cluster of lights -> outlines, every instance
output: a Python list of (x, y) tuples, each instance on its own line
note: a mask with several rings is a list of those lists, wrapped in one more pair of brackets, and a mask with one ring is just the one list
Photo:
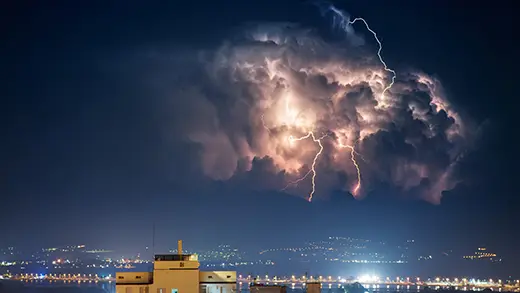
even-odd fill
[(463, 256), (464, 259), (472, 259), (470, 260), (477, 259), (488, 259), (493, 260), (491, 259), (498, 256), (494, 253), (492, 253), (486, 252), (488, 248), (482, 247), (477, 248), (477, 251), (473, 254), (475, 255)]
[(489, 258), (495, 257), (498, 255), (491, 253), (482, 253), (484, 254), (480, 254), (469, 256), (463, 256), (464, 259), (472, 259)]
[(325, 260), (334, 261), (339, 261), (343, 263), (361, 263), (380, 264), (403, 264), (408, 262), (401, 260), (389, 261), (371, 260), (342, 260), (335, 258), (337, 259), (327, 259)]
[(252, 261), (233, 262), (235, 263), (230, 262), (224, 263), (226, 262), (218, 263), (207, 263), (203, 264), (203, 267), (209, 268), (224, 267), (237, 267), (241, 266), (258, 265), (275, 265), (275, 262), (274, 262), (270, 260), (263, 261), (259, 260), (261, 261), (250, 262)]
[[(321, 258), (321, 260), (333, 262), (351, 263), (396, 264), (408, 263), (406, 254), (400, 253), (400, 256), (396, 255), (395, 258), (391, 259), (383, 253), (373, 251), (383, 251), (388, 248), (385, 242), (379, 241), (372, 241), (364, 239), (358, 239), (346, 237), (328, 237), (328, 240), (308, 243), (306, 247), (273, 248), (260, 251), (261, 255), (277, 252), (299, 253), (298, 257), (314, 257)], [(394, 247), (400, 251), (408, 249), (407, 245)], [(414, 240), (407, 240), (407, 243), (414, 243)], [(289, 254), (287, 257), (292, 258)]]
[(365, 275), (358, 277), (358, 279), (357, 280), (362, 283), (372, 283), (379, 282), (379, 277), (375, 275)]
[[(317, 277), (304, 275), (300, 277), (293, 275), (289, 278), (284, 276), (282, 277), (265, 275), (263, 280), (260, 275), (254, 276), (248, 275), (245, 280), (250, 281), (254, 279), (259, 282), (269, 281), (282, 283), (293, 282), (299, 282), (316, 281), (327, 282), (352, 283), (356, 282), (370, 284), (386, 284), (390, 283), (395, 284), (426, 284), (457, 285), (463, 284), (476, 285), (499, 285), (504, 283), (501, 279), (486, 279), (482, 280), (473, 278), (445, 278), (437, 277), (433, 279), (429, 278), (424, 280), (419, 277), (396, 277), (393, 279), (389, 277), (381, 278), (377, 275), (363, 275), (356, 277), (358, 278), (348, 280), (340, 276), (336, 277), (330, 276), (326, 277), (322, 276)], [(240, 280), (244, 280), (243, 276), (239, 274), (238, 279)], [(514, 283), (520, 284), (520, 280), (515, 280)]]
[[(237, 248), (233, 248), (229, 245), (225, 245), (219, 245), (216, 250), (202, 251), (198, 252), (186, 253), (188, 254), (197, 255), (198, 259), (201, 261), (209, 262), (214, 261), (221, 261), (223, 260), (228, 263), (240, 262), (244, 258)], [(169, 253), (177, 253), (177, 249), (171, 249)]]
[(8, 279), (27, 280), (39, 280), (43, 279), (50, 280), (112, 280), (112, 275), (110, 274), (106, 276), (100, 276), (97, 274), (57, 274), (29, 274), (25, 274), (15, 275), (4, 275), (4, 278)]
[[(469, 285), (475, 287), (497, 286), (500, 287), (504, 285), (501, 279), (496, 280), (490, 279), (484, 280), (461, 278), (442, 278), (438, 277), (433, 280), (429, 279), (422, 281), (419, 277), (415, 278), (405, 277), (401, 278), (397, 277), (393, 280), (389, 277), (382, 279), (376, 275), (363, 275), (358, 277), (353, 280), (348, 280), (340, 276), (336, 278), (332, 276), (325, 277), (303, 276), (299, 278), (293, 274), (290, 278), (274, 276), (271, 278), (266, 274), (262, 280), (259, 275), (254, 277), (258, 282), (262, 282), (268, 284), (272, 282), (276, 284), (281, 283), (291, 283), (293, 287), (297, 282), (304, 283), (311, 281), (319, 281), (325, 283), (334, 283), (338, 283), (342, 284), (358, 282), (365, 284), (404, 284), (408, 286), (412, 284), (423, 285), (439, 285), (443, 286), (458, 285), (464, 286)], [(112, 275), (102, 276), (95, 274), (28, 274), (14, 275), (6, 274), (1, 277), (5, 279), (22, 280), (52, 280), (75, 281), (113, 281)], [(243, 281), (250, 282), (253, 278), (250, 274), (245, 280), (241, 274), (237, 277), (241, 285)], [(508, 286), (520, 286), (520, 280), (515, 280), (512, 285), (510, 282)]]

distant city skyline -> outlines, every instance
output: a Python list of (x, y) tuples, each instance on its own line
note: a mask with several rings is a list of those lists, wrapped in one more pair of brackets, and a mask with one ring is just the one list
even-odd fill
[[(208, 269), (215, 268), (236, 270), (244, 274), (255, 272), (261, 274), (265, 271), (274, 274), (280, 274), (286, 271), (302, 273), (306, 271), (324, 274), (335, 274), (344, 271), (363, 273), (369, 266), (371, 271), (380, 271), (392, 275), (412, 274), (419, 271), (421, 276), (441, 275), (444, 271), (449, 272), (454, 267), (469, 275), (473, 274), (479, 276), (483, 274), (491, 275), (500, 272), (503, 278), (508, 266), (514, 261), (503, 258), (501, 254), (491, 248), (475, 245), (459, 251), (444, 249), (429, 250), (413, 239), (408, 239), (391, 243), (381, 240), (360, 239), (347, 237), (330, 236), (326, 238), (303, 242), (299, 245), (290, 247), (272, 247), (261, 250), (252, 250), (247, 247), (240, 247), (227, 244), (216, 244), (209, 248), (200, 248), (194, 243), (186, 247), (184, 253), (197, 254), (202, 268)], [(92, 248), (82, 244), (37, 249), (37, 251), (20, 251), (13, 247), (0, 249), (0, 266), (5, 270), (18, 271), (22, 272), (28, 268), (27, 272), (42, 270), (50, 272), (63, 270), (75, 272), (90, 271), (96, 268), (103, 270), (124, 269), (131, 269), (142, 264), (150, 264), (153, 259), (153, 252), (148, 246), (131, 254), (123, 254), (115, 248)], [(167, 252), (176, 254), (177, 250), (173, 248)]]
[[(240, 254), (244, 253), (253, 254), (258, 253), (259, 255), (277, 252), (290, 252), (297, 253), (312, 250), (332, 250), (336, 251), (340, 249), (367, 249), (378, 246), (381, 252), (386, 249), (388, 254), (388, 248), (409, 253), (411, 251), (417, 255), (417, 260), (427, 259), (424, 255), (430, 255), (435, 254), (454, 257), (454, 253), (452, 249), (444, 249), (438, 248), (428, 254), (424, 247), (421, 248), (413, 239), (407, 239), (400, 242), (389, 243), (384, 240), (362, 239), (347, 237), (330, 236), (320, 240), (306, 241), (301, 244), (303, 246), (283, 247), (269, 247), (259, 250), (251, 250), (246, 247), (241, 248), (227, 244), (217, 244), (213, 245), (213, 249), (218, 248), (220, 252), (227, 251), (226, 255), (241, 258)], [(46, 253), (65, 252), (81, 250), (82, 252), (92, 254), (109, 254), (118, 253), (118, 249), (113, 247), (111, 248), (89, 247), (83, 244), (77, 245), (66, 245), (44, 248), (35, 251)], [(491, 252), (485, 245), (474, 245), (458, 251), (459, 256), (466, 259), (491, 259), (499, 257), (496, 253)], [(13, 246), (2, 248), (0, 246), (0, 253), (4, 258), (21, 253), (31, 252), (31, 250), (20, 250)], [(206, 257), (209, 259), (217, 256), (204, 255), (204, 251), (212, 252), (206, 248), (200, 248), (201, 246), (194, 243), (190, 249), (185, 250), (186, 253), (195, 253), (202, 257), (201, 262)], [(135, 254), (147, 254), (151, 257), (154, 253), (152, 247), (146, 246), (141, 249), (136, 250)], [(173, 253), (177, 253), (177, 248), (169, 248), (168, 252)], [(156, 251), (157, 254), (162, 251)]]

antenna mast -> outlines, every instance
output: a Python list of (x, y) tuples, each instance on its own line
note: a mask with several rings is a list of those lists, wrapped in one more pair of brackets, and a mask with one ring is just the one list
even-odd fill
[(155, 221), (153, 222), (152, 241), (152, 258), (155, 259)]

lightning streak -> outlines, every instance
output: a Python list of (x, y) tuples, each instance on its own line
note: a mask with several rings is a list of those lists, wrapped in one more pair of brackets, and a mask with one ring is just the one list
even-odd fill
[(319, 138), (316, 138), (313, 132), (309, 132), (307, 135), (297, 138), (292, 137), (294, 136), (289, 136), (288, 140), (291, 143), (295, 141), (300, 141), (308, 138), (311, 137), (314, 142), (318, 143), (318, 144), (320, 148), (319, 150), (314, 157), (313, 162), (311, 166), (311, 170), (305, 175), (299, 179), (288, 185), (296, 184), (300, 182), (306, 178), (311, 172), (312, 174), (311, 181), (312, 187), (311, 191), (309, 195), (308, 201), (311, 202), (316, 190), (316, 186), (315, 181), (317, 174), (316, 167), (317, 161), (319, 157), (322, 153), (323, 151), (323, 146), (321, 142), (321, 141), (326, 135), (323, 136)]
[(396, 74), (396, 72), (388, 67), (386, 63), (383, 59), (381, 54), (382, 50), (382, 44), (378, 37), (377, 36), (376, 32), (370, 28), (367, 22), (364, 18), (360, 18), (358, 17), (351, 21), (348, 21), (348, 24), (351, 25), (358, 21), (362, 21), (365, 25), (368, 31), (370, 31), (373, 35), (375, 39), (379, 46), (377, 53), (378, 57), (380, 61), (383, 65), (384, 66), (384, 70), (392, 74), (391, 82), (384, 88), (381, 94), (381, 98), (383, 101), (386, 92), (392, 87), (395, 82)]
[(385, 71), (392, 74), (391, 82), (384, 88), (381, 94), (381, 98), (384, 99), (385, 93), (392, 87), (395, 82), (396, 72), (388, 67), (381, 54), (382, 50), (382, 44), (378, 37), (376, 32), (371, 29), (367, 21), (363, 18), (359, 17), (354, 19), (355, 20), (350, 20), (350, 16), (346, 15), (340, 10), (333, 6), (330, 6), (329, 9), (334, 13), (333, 18), (334, 22), (343, 29), (346, 33), (353, 33), (352, 25), (359, 21), (363, 22), (367, 30), (371, 33), (378, 44), (378, 49), (377, 54), (380, 61), (383, 65)]
[[(381, 93), (381, 101), (384, 101), (386, 92), (394, 85), (396, 77), (396, 72), (388, 67), (381, 54), (383, 48), (381, 42), (378, 37), (376, 32), (370, 28), (369, 24), (364, 18), (358, 17), (352, 20), (341, 11), (334, 7), (335, 6), (330, 6), (330, 10), (334, 13), (334, 20), (339, 22), (339, 25), (348, 33), (353, 32), (352, 25), (359, 21), (363, 22), (367, 30), (371, 33), (378, 44), (378, 48), (377, 55), (386, 72), (388, 72), (392, 74), (391, 82), (386, 86)], [(361, 175), (360, 168), (355, 156), (357, 153), (354, 146), (339, 143), (340, 148), (349, 148), (351, 152), (351, 160), (356, 169), (357, 175), (357, 183), (352, 191), (353, 195), (357, 196), (359, 191), (361, 187)]]
[(268, 131), (266, 132), (271, 133), (270, 129), (269, 128), (266, 124), (264, 118), (264, 114), (262, 114), (261, 116), (261, 120), (263, 127)]
[[(305, 175), (298, 179), (290, 183), (285, 187), (281, 190), (285, 190), (293, 185), (297, 185), (299, 183), (304, 180), (312, 173), (311, 184), (312, 184), (312, 188), (307, 201), (311, 202), (316, 190), (316, 182), (315, 182), (317, 174), (316, 168), (317, 162), (324, 149), (323, 147), (322, 140), (328, 134), (326, 134), (321, 137), (317, 138), (312, 131), (309, 131), (307, 135), (295, 138), (295, 137), (291, 135), (287, 137), (288, 142), (292, 145), (295, 141), (301, 141), (310, 138), (319, 145), (319, 151), (314, 155), (313, 162), (309, 171)], [(270, 133), (271, 133), (270, 129), (266, 124), (264, 119), (264, 115), (262, 113), (261, 120), (264, 128)], [(290, 104), (286, 99), (285, 109), (287, 113), (292, 113)]]
[(358, 164), (355, 156), (357, 153), (355, 150), (354, 146), (342, 144), (340, 141), (339, 146), (342, 148), (350, 148), (351, 160), (356, 169), (357, 175), (357, 183), (354, 188), (352, 192), (354, 196), (357, 196), (360, 188), (361, 188), (361, 174), (359, 164)]
[(294, 181), (289, 183), (282, 189), (281, 190), (283, 191), (287, 189), (291, 186), (299, 184), (300, 182), (304, 180), (312, 173), (312, 169), (310, 169), (305, 175), (298, 179)]
[[(352, 25), (359, 21), (363, 22), (366, 28), (374, 37), (379, 47), (377, 53), (378, 58), (383, 66), (385, 71), (393, 75), (389, 84), (385, 86), (381, 93), (380, 101), (384, 103), (385, 95), (387, 91), (389, 91), (394, 84), (396, 77), (396, 72), (388, 67), (381, 54), (382, 50), (382, 44), (375, 31), (371, 29), (368, 23), (365, 19), (360, 17), (350, 20), (349, 16), (344, 14), (344, 13), (333, 6), (328, 7), (334, 13), (333, 18), (334, 22), (340, 26), (347, 34), (354, 33)], [(309, 134), (296, 138), (292, 136), (287, 137), (290, 144), (296, 141), (300, 141), (310, 138), (319, 145), (319, 151), (315, 154), (311, 168), (304, 176), (290, 183), (284, 188), (282, 190), (286, 189), (293, 185), (296, 185), (312, 174), (311, 182), (312, 188), (307, 201), (311, 202), (316, 190), (316, 185), (315, 181), (317, 174), (316, 168), (317, 162), (323, 150), (322, 140), (325, 136), (317, 138), (311, 130), (307, 133)], [(362, 160), (363, 158), (361, 155), (357, 153), (354, 146), (345, 144), (338, 142), (339, 148), (346, 148), (350, 149), (350, 155), (352, 163), (356, 169), (357, 177), (357, 182), (352, 191), (353, 196), (357, 196), (361, 188), (361, 170), (356, 158), (357, 154)], [(285, 101), (285, 113), (294, 120), (290, 125), (291, 126), (297, 125), (296, 120), (298, 115), (291, 108), (288, 97)], [(261, 118), (263, 126), (265, 127), (270, 134), (270, 129), (266, 126), (263, 114)]]

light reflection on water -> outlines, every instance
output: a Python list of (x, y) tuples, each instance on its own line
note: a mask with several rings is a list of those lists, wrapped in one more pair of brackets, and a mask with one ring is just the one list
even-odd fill
[[(0, 293), (41, 293), (45, 292), (68, 293), (115, 293), (115, 284), (104, 282), (85, 282), (55, 281), (53, 282), (42, 280), (30, 282), (17, 282), (13, 281), (1, 283), (0, 289)], [(415, 293), (420, 291), (424, 288), (420, 286), (378, 285), (362, 285), (370, 292), (379, 292), (383, 293), (404, 292)], [(341, 284), (323, 284), (321, 293), (345, 293)], [(287, 293), (305, 293), (303, 287), (289, 284), (287, 287)], [(249, 288), (243, 284), (237, 287), (237, 293), (250, 293)], [(470, 288), (465, 287), (461, 288), (454, 288), (457, 290), (474, 290), (477, 288)], [(438, 290), (446, 288), (435, 287), (430, 289)]]

